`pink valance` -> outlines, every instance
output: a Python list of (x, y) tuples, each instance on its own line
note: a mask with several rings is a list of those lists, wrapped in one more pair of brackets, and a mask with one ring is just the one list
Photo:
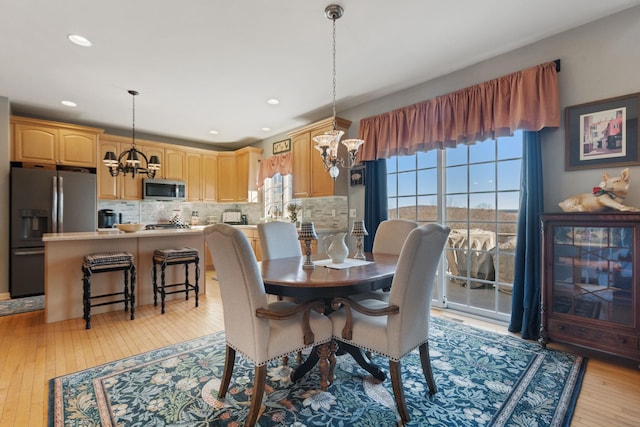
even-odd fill
[(496, 137), (510, 135), (516, 130), (537, 131), (545, 127), (559, 127), (560, 115), (556, 63), (550, 62), (523, 70), (480, 84), (405, 107), (361, 120), (359, 130), (359, 138), (366, 141), (358, 155), (358, 160), (374, 160), (439, 148), (454, 147), (459, 144), (471, 143)]
[(265, 179), (273, 177), (276, 173), (280, 173), (282, 176), (287, 175), (292, 173), (292, 151), (272, 156), (261, 161), (260, 168), (258, 175), (258, 181), (257, 183), (258, 187), (263, 187)]

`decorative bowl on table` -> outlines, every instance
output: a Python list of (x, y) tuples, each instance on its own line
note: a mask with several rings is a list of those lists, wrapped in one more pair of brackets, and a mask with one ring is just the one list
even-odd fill
[(129, 223), (125, 224), (115, 224), (116, 227), (120, 230), (126, 232), (135, 232), (143, 230), (146, 226), (143, 224), (136, 224)]

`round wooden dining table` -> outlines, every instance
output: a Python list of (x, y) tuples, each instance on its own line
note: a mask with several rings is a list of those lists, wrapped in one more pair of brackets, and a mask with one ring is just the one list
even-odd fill
[[(398, 256), (394, 255), (365, 253), (367, 263), (363, 265), (352, 265), (359, 264), (358, 260), (346, 259), (346, 265), (327, 265), (327, 255), (315, 255), (314, 260), (317, 264), (314, 269), (303, 269), (305, 256), (266, 260), (258, 262), (266, 293), (286, 297), (294, 297), (302, 302), (321, 299), (325, 301), (326, 313), (331, 312), (331, 300), (336, 297), (346, 297), (390, 287), (395, 272)], [(358, 364), (379, 380), (385, 380), (386, 374), (366, 358), (359, 348), (340, 342), (337, 355), (347, 353), (351, 355)], [(293, 381), (300, 380), (318, 361), (317, 351), (312, 351), (308, 358), (295, 370), (291, 377)]]

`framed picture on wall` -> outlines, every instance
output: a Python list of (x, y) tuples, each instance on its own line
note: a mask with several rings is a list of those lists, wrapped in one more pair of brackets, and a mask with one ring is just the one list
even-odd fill
[(350, 185), (353, 186), (360, 185), (364, 185), (364, 175), (365, 167), (366, 166), (363, 165), (359, 166), (354, 166), (350, 171)]
[(291, 151), (291, 139), (284, 139), (286, 140), (278, 141), (273, 143), (273, 150), (272, 152), (274, 155), (286, 152)]
[(638, 113), (640, 105), (640, 93), (623, 96), (567, 107), (565, 111), (565, 170), (574, 170), (596, 168), (640, 165), (639, 144), (638, 136), (639, 130)]

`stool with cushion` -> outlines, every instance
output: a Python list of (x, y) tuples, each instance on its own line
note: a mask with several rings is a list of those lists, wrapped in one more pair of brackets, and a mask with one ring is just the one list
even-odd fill
[[(199, 254), (196, 248), (186, 247), (183, 248), (159, 249), (154, 251), (153, 258), (153, 280), (154, 306), (157, 306), (157, 296), (160, 292), (161, 300), (161, 313), (165, 314), (165, 299), (167, 295), (185, 292), (185, 300), (189, 300), (189, 293), (192, 289), (195, 294), (195, 307), (198, 307), (199, 281)], [(167, 284), (165, 279), (166, 267), (174, 265), (183, 265), (185, 274), (184, 282)], [(189, 280), (189, 264), (194, 264), (195, 270), (195, 281), (192, 285)], [(160, 284), (158, 286), (157, 273), (157, 268), (159, 265), (161, 272)], [(183, 289), (176, 289), (168, 292), (166, 288), (178, 288), (183, 286)]]
[[(83, 311), (87, 329), (91, 328), (90, 314), (91, 308), (99, 306), (124, 302), (124, 307), (125, 311), (129, 310), (130, 305), (130, 319), (134, 321), (135, 315), (135, 283), (136, 277), (134, 256), (130, 253), (126, 252), (108, 252), (104, 253), (94, 253), (84, 256), (82, 265), (83, 277)], [(115, 271), (124, 271), (124, 287), (123, 292), (120, 292), (91, 296), (91, 275), (99, 273), (112, 272)], [(102, 299), (123, 294), (123, 299), (106, 301), (92, 304), (92, 300)]]

